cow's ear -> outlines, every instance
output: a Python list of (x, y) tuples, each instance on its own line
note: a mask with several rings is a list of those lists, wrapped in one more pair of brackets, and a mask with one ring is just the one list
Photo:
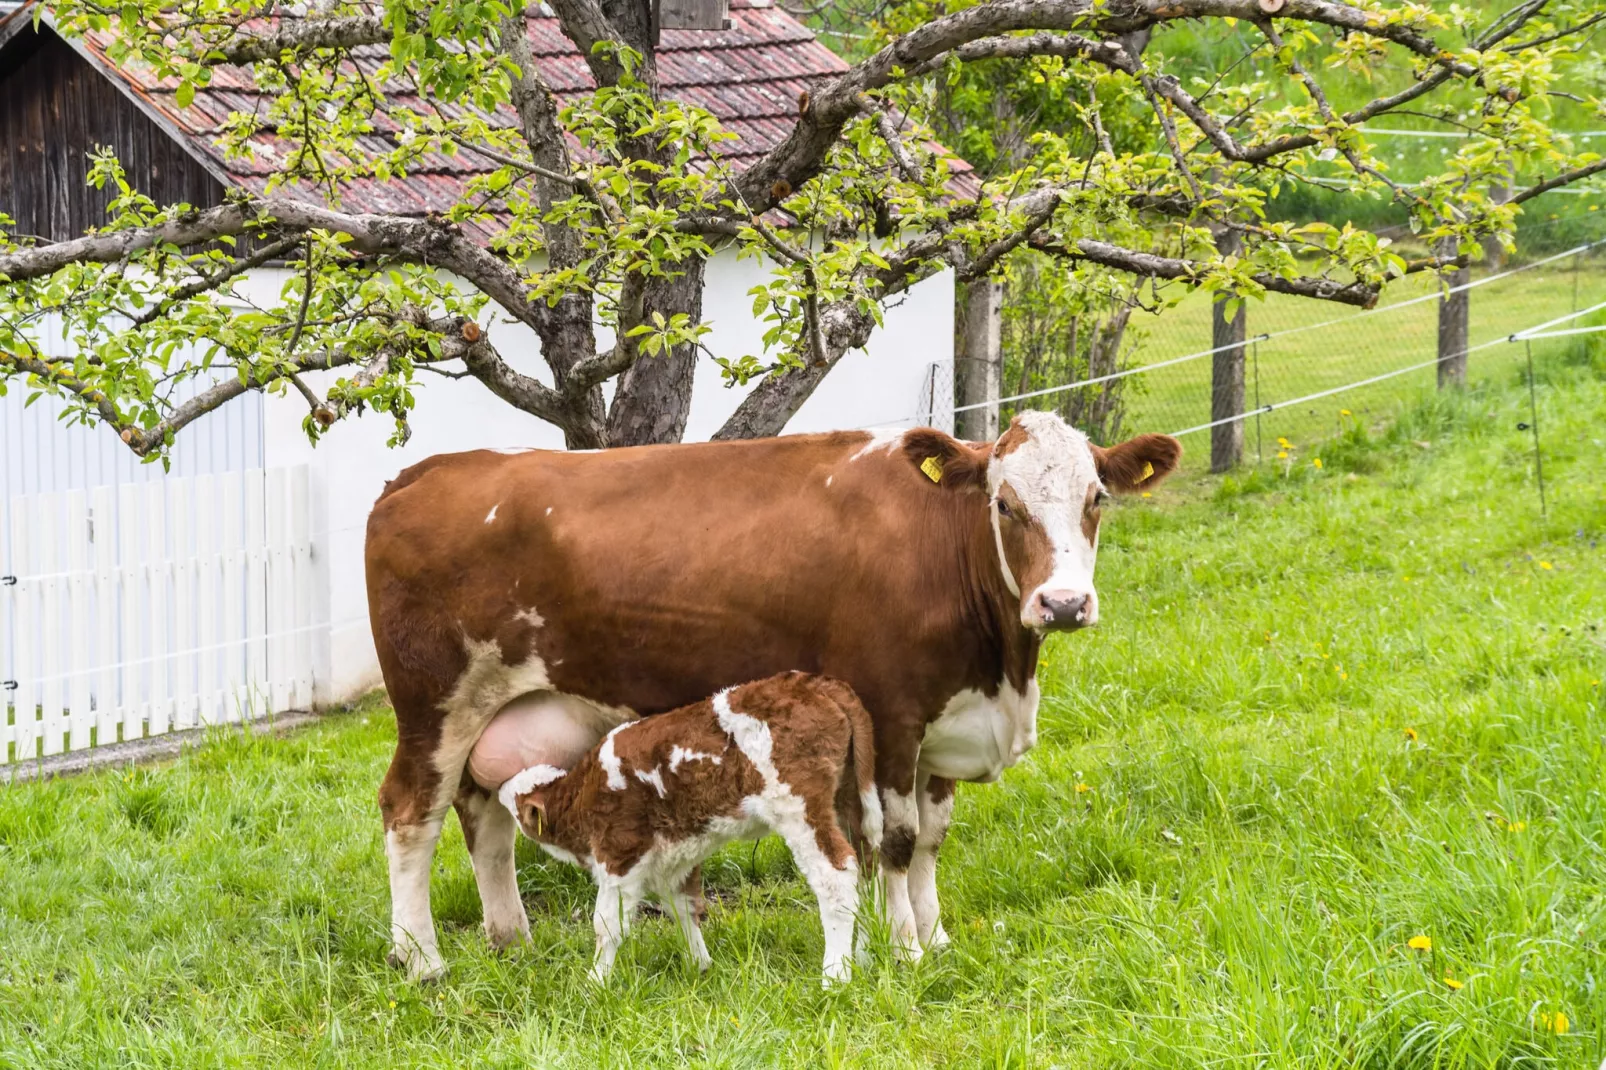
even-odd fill
[(1131, 493), (1158, 483), (1176, 469), (1182, 455), (1182, 445), (1172, 436), (1151, 433), (1141, 435), (1107, 449), (1091, 444), (1100, 477), (1109, 490), (1119, 493)]
[(976, 446), (960, 441), (935, 428), (917, 428), (904, 433), (902, 447), (905, 458), (923, 479), (950, 489), (985, 487), (987, 462), (990, 454), (990, 445)]

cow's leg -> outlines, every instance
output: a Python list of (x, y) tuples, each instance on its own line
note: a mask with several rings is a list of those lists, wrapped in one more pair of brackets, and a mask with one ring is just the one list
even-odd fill
[(941, 923), (936, 878), (937, 854), (947, 834), (954, 802), (954, 781), (924, 774), (918, 779), (916, 790), (919, 826), (908, 876), (909, 897), (916, 922), (919, 942), (927, 950), (938, 950), (947, 946), (950, 941)]
[(440, 836), (447, 800), (440, 799), (439, 778), (427, 756), (400, 744), (379, 790), (379, 803), (384, 822), (392, 906), (390, 962), (405, 969), (411, 979), (422, 980), (434, 979), (444, 973), (444, 964), (440, 956), (430, 908), (430, 875), (434, 852)]
[(921, 958), (918, 929), (909, 894), (909, 873), (919, 828), (918, 809), (912, 783), (907, 791), (883, 787), (882, 795), (885, 826), (881, 855), (881, 869), (883, 902), (895, 954), (902, 960), (914, 962)]
[(514, 860), (517, 825), (511, 813), (489, 792), (464, 776), (454, 803), (471, 859), (482, 904), (484, 930), (492, 946), (501, 949), (527, 941), (530, 933), (528, 918), (518, 890)]
[(631, 919), (642, 897), (639, 884), (628, 876), (621, 878), (604, 875), (599, 881), (598, 893), (593, 916), (596, 944), (594, 962), (590, 974), (592, 981), (604, 983), (611, 972), (619, 947), (629, 930)]
[(700, 929), (702, 910), (698, 901), (701, 895), (700, 873), (687, 876), (683, 882), (667, 882), (657, 890), (661, 901), (674, 917), (687, 944), (688, 950), (699, 971), (706, 971), (712, 962)]

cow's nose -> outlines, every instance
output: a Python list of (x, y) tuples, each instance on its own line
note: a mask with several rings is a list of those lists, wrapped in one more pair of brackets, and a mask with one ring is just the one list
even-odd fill
[(1075, 629), (1091, 624), (1091, 599), (1089, 595), (1066, 592), (1044, 592), (1038, 595), (1044, 626), (1057, 629)]

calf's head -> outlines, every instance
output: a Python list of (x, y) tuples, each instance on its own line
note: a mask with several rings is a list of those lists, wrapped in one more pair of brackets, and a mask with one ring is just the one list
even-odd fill
[[(912, 442), (915, 432), (905, 437), (909, 456), (938, 450), (942, 467), (940, 483), (986, 490), (994, 548), (1005, 585), (1018, 600), (1021, 625), (1037, 631), (1072, 630), (1098, 623), (1098, 600), (1093, 580), (1102, 506), (1111, 493), (1132, 493), (1155, 485), (1174, 470), (1183, 452), (1176, 438), (1148, 433), (1108, 448), (1100, 447), (1052, 413), (1031, 411), (1019, 414), (992, 446), (967, 447), (935, 432), (925, 432), (931, 441)], [(945, 439), (951, 448), (939, 451), (938, 438)]]

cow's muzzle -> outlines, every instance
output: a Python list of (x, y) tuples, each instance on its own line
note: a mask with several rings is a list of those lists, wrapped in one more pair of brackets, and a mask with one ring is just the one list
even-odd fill
[(1038, 591), (1028, 614), (1028, 622), (1039, 629), (1059, 631), (1075, 630), (1097, 624), (1097, 604), (1094, 595), (1067, 591)]

